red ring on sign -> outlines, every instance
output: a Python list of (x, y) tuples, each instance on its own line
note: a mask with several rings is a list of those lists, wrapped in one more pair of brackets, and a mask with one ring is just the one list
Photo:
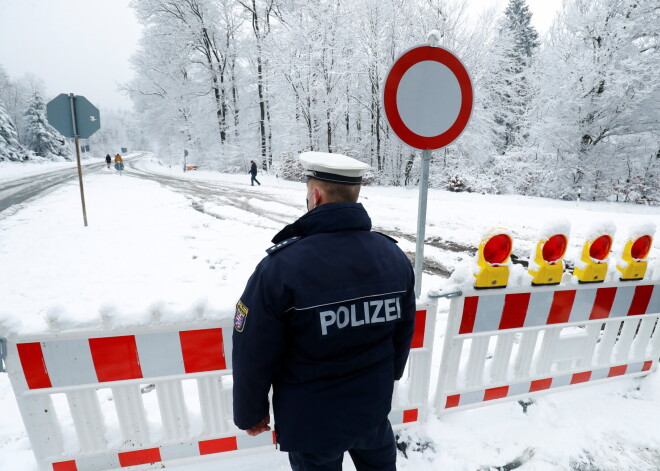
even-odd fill
[[(394, 64), (389, 72), (385, 82), (384, 91), (384, 107), (390, 126), (399, 138), (407, 144), (415, 148), (426, 150), (436, 149), (447, 146), (460, 135), (467, 125), (471, 115), (473, 104), (473, 91), (470, 79), (467, 71), (458, 58), (448, 51), (439, 47), (421, 46), (412, 49), (403, 54)], [(445, 132), (436, 136), (428, 137), (422, 136), (410, 130), (403, 121), (399, 112), (396, 99), (398, 88), (403, 77), (408, 70), (417, 63), (428, 60), (438, 62), (449, 68), (458, 80), (461, 92), (461, 107), (457, 118), (453, 125)]]

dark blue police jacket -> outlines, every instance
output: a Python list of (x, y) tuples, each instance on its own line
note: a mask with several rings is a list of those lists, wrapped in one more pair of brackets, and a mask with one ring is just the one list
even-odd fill
[(351, 448), (356, 439), (383, 424), (391, 408), (394, 381), (401, 378), (408, 355), (413, 333), (415, 311), (414, 276), (411, 263), (391, 238), (371, 231), (371, 220), (360, 203), (327, 203), (316, 208), (282, 230), (273, 240), (276, 244), (258, 265), (237, 305), (233, 337), (233, 411), (235, 424), (242, 429), (251, 428), (269, 414), (268, 394), (272, 384), (276, 435), (282, 450), (301, 452), (340, 452)]

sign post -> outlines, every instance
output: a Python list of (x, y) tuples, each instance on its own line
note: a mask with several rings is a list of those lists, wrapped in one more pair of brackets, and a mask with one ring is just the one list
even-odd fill
[(99, 110), (93, 105), (83, 96), (77, 96), (72, 93), (68, 94), (61, 94), (47, 104), (47, 117), (49, 124), (64, 136), (75, 139), (76, 154), (83, 215), (84, 222), (84, 226), (88, 226), (87, 221), (82, 174), (79, 139), (87, 139), (100, 128), (100, 117)]
[(69, 96), (72, 120), (73, 134), (75, 139), (75, 143), (77, 160), (77, 165), (79, 180), (79, 185), (80, 189), (84, 224), (86, 228), (88, 224), (87, 221), (86, 208), (84, 196), (84, 190), (81, 165), (79, 140), (76, 119), (75, 100), (75, 96), (72, 92)]
[(418, 207), (418, 219), (414, 270), (415, 274), (415, 291), (416, 297), (419, 297), (421, 290), (421, 280), (423, 269), (423, 259), (425, 236), (426, 217), (427, 211), (428, 185), (429, 179), (431, 154), (431, 150), (425, 148), (422, 152), (420, 183), (420, 189)]
[(396, 135), (405, 143), (413, 148), (422, 150), (420, 188), (418, 211), (418, 222), (415, 261), (415, 293), (419, 298), (421, 291), (429, 174), (431, 150), (444, 147), (456, 140), (467, 126), (472, 112), (473, 102), (473, 91), (469, 74), (458, 58), (448, 50), (436, 46), (430, 34), (430, 45), (417, 46), (403, 53), (393, 64), (385, 79), (383, 99), (384, 110), (389, 124)]

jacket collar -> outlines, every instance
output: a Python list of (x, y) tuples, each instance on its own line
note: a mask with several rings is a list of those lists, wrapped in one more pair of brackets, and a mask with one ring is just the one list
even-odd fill
[(370, 218), (361, 203), (328, 203), (319, 206), (306, 214), (293, 223), (284, 227), (272, 240), (274, 244), (295, 236), (303, 237), (319, 233), (327, 233), (351, 230), (357, 230), (370, 231), (372, 226)]

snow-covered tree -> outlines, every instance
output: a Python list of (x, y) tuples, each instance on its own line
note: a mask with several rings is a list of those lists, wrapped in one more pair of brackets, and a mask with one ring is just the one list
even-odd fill
[[(246, 171), (249, 160), (259, 161), (266, 169), (289, 169), (292, 157), (307, 149), (349, 154), (373, 166), (373, 180), (383, 184), (416, 185), (420, 153), (402, 144), (387, 125), (382, 104), (382, 86), (388, 69), (400, 54), (414, 45), (425, 43), (430, 30), (441, 45), (455, 52), (469, 71), (474, 89), (474, 107), (470, 124), (458, 141), (432, 155), (431, 185), (452, 190), (527, 194), (571, 199), (579, 187), (586, 198), (653, 202), (655, 166), (647, 162), (660, 151), (656, 124), (660, 121), (660, 76), (657, 72), (659, 10), (653, 0), (576, 0), (566, 3), (550, 34), (539, 41), (526, 0), (509, 0), (505, 11), (498, 15), (494, 8), (475, 19), (466, 16), (474, 10), (466, 0), (166, 0), (133, 0), (132, 4), (145, 28), (139, 51), (134, 55), (135, 79), (127, 86), (138, 112), (140, 125), (149, 139), (174, 160), (189, 149), (189, 160), (215, 170)], [(623, 190), (635, 184), (635, 191)]]
[(26, 133), (25, 140), (27, 147), (37, 155), (49, 159), (63, 157), (67, 160), (70, 160), (70, 149), (66, 142), (65, 138), (59, 133), (47, 122), (46, 113), (46, 105), (40, 93), (36, 91), (29, 102), (24, 114), (26, 123)]
[(495, 63), (497, 67), (493, 74), (495, 78), (489, 85), (492, 87), (491, 94), (496, 97), (495, 104), (495, 133), (498, 138), (498, 149), (503, 153), (520, 141), (526, 130), (525, 122), (533, 93), (530, 83), (531, 64), (534, 55), (539, 46), (538, 34), (531, 24), (531, 14), (525, 0), (509, 0), (507, 7), (499, 27), (499, 32), (497, 40), (492, 46), (492, 51), (496, 59)]
[(29, 159), (29, 154), (25, 148), (19, 143), (16, 129), (2, 102), (0, 100), (0, 161), (8, 160), (13, 161), (21, 161)]
[(540, 84), (535, 101), (536, 120), (531, 132), (536, 146), (545, 161), (556, 162), (555, 170), (563, 177), (562, 194), (556, 193), (552, 196), (572, 196), (581, 187), (583, 196), (597, 199), (616, 198), (622, 185), (644, 166), (644, 162), (660, 148), (657, 132), (660, 119), (660, 76), (657, 69), (660, 62), (660, 43), (657, 26), (660, 22), (660, 9), (654, 0), (625, 1), (617, 0), (576, 0), (567, 4), (554, 26), (538, 62)]

